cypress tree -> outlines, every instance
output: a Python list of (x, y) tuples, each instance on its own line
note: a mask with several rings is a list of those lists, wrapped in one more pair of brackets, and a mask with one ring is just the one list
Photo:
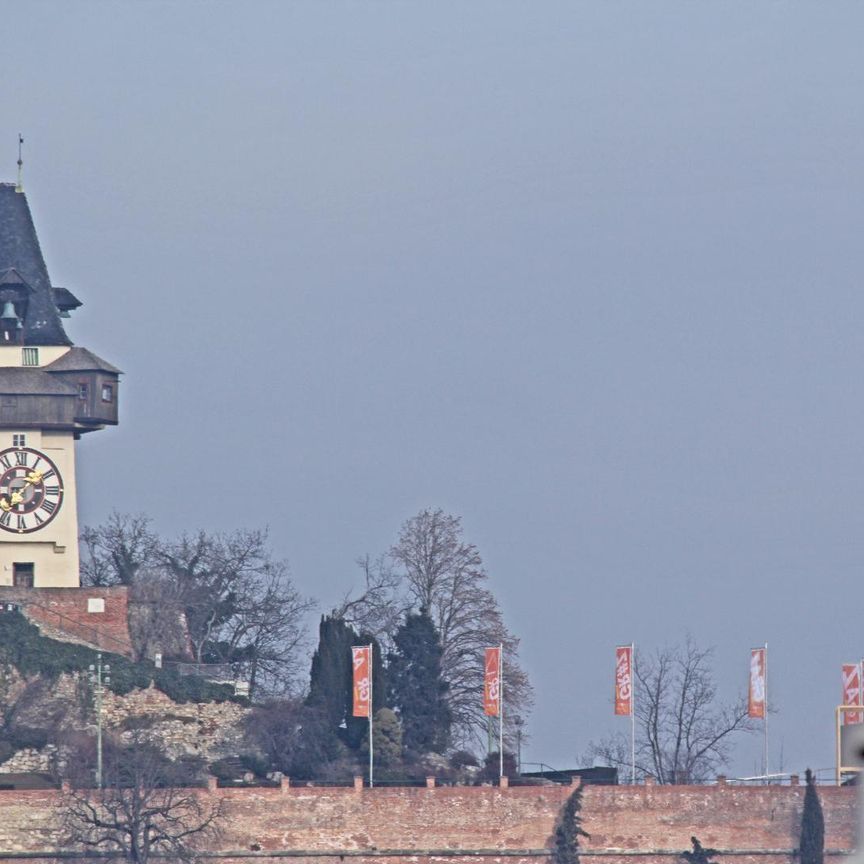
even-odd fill
[(431, 618), (424, 608), (417, 614), (408, 614), (394, 637), (395, 651), (389, 655), (388, 678), (390, 685), (390, 701), (398, 711), (402, 726), (403, 745), (406, 751), (414, 753), (436, 752), (443, 753), (449, 745), (452, 715), (446, 698), (448, 687), (442, 676), (442, 649), (438, 633)]
[(310, 678), (310, 690), (306, 701), (308, 705), (319, 709), (335, 731), (345, 720), (346, 710), (346, 687), (350, 698), (352, 677), (351, 646), (358, 643), (356, 632), (341, 619), (330, 616), (322, 616), (319, 628), (319, 642), (312, 659)]
[(305, 704), (322, 712), (334, 736), (338, 736), (350, 749), (358, 749), (367, 730), (368, 722), (366, 718), (353, 717), (353, 685), (352, 646), (373, 644), (373, 710), (386, 706), (386, 691), (383, 662), (379, 645), (375, 639), (367, 634), (359, 634), (341, 618), (323, 615), (319, 627), (319, 644), (313, 656), (310, 678), (310, 691)]
[(800, 864), (823, 864), (824, 854), (824, 820), (821, 806), (816, 789), (815, 779), (809, 767), (805, 772), (806, 788), (802, 814), (800, 844)]
[(579, 837), (591, 837), (581, 826), (581, 808), (582, 790), (581, 785), (569, 796), (562, 809), (555, 829), (553, 853), (554, 864), (579, 864)]

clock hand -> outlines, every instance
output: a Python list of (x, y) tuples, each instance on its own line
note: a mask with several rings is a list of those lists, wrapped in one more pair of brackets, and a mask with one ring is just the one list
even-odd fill
[(4, 498), (0, 498), (0, 508), (6, 512), (10, 510), (12, 506), (19, 504), (23, 501), (23, 490), (29, 486), (39, 484), (42, 479), (42, 473), (38, 471), (32, 471), (27, 474), (26, 482), (17, 490), (11, 492), (9, 502)]

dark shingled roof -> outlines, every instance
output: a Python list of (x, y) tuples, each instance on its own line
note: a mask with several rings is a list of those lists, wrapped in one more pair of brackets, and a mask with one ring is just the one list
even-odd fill
[(77, 395), (77, 389), (73, 384), (67, 383), (40, 369), (31, 369), (16, 367), (0, 367), (0, 395)]
[(76, 346), (72, 348), (58, 359), (43, 367), (47, 371), (51, 372), (74, 371), (103, 371), (116, 374), (122, 374), (120, 370), (97, 356), (86, 348)]
[(76, 309), (82, 305), (82, 303), (68, 288), (57, 286), (52, 286), (53, 294), (56, 305), (62, 310)]
[(0, 187), (0, 274), (14, 267), (22, 280), (34, 290), (29, 299), (26, 319), (24, 323), (24, 345), (67, 345), (72, 344), (64, 331), (26, 198), (23, 193), (16, 192), (13, 184), (2, 183)]
[(0, 286), (5, 286), (9, 285), (25, 287), (31, 293), (33, 290), (23, 279), (16, 269), (12, 267), (3, 272), (0, 276)]

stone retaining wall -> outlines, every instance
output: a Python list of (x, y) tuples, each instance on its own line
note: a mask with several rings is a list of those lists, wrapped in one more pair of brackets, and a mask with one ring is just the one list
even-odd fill
[[(220, 860), (255, 860), (273, 863), (291, 857), (308, 864), (357, 858), (357, 864), (466, 863), (469, 859), (516, 864), (547, 864), (559, 811), (574, 789), (567, 787), (340, 788), (286, 787), (279, 789), (212, 789), (199, 794), (221, 798), (225, 814), (219, 837), (210, 847)], [(696, 787), (586, 787), (583, 798), (582, 823), (591, 836), (581, 844), (584, 864), (601, 861), (611, 864), (668, 864), (689, 847), (692, 834), (736, 864), (791, 864), (798, 844), (804, 787)], [(0, 864), (42, 852), (64, 849), (56, 818), (62, 807), (61, 792), (0, 791)], [(856, 821), (855, 790), (821, 786), (819, 793), (825, 816), (825, 843), (830, 862), (853, 847)]]

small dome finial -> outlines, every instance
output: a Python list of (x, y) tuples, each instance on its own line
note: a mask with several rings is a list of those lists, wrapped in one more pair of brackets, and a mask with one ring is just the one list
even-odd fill
[(16, 192), (23, 193), (23, 177), (22, 175), (23, 169), (22, 146), (24, 142), (23, 136), (19, 132), (18, 141), (18, 158), (17, 162), (18, 170), (18, 179), (16, 188)]

